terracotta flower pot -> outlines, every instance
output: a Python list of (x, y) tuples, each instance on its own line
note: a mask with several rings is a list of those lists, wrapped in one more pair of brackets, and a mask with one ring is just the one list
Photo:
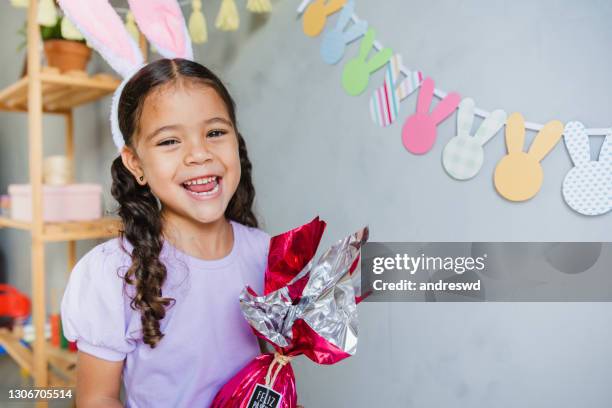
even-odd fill
[(91, 49), (81, 42), (68, 40), (55, 39), (44, 41), (44, 49), (48, 65), (53, 67), (57, 67), (61, 72), (72, 70), (78, 70), (85, 71), (88, 62), (91, 56)]

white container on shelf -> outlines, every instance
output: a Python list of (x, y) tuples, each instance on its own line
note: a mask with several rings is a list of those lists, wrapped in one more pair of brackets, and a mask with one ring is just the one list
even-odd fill
[[(100, 184), (80, 183), (59, 186), (51, 185), (43, 185), (43, 221), (48, 222), (80, 221), (97, 219), (101, 217), (101, 196), (102, 188)], [(27, 184), (10, 184), (8, 190), (11, 200), (11, 218), (23, 221), (32, 221), (31, 185)]]
[(47, 185), (64, 185), (69, 184), (72, 172), (72, 164), (68, 157), (59, 155), (45, 157), (43, 164), (43, 183)]

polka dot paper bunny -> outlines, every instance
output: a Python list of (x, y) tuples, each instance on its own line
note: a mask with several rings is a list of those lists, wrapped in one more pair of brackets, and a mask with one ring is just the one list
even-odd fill
[(566, 124), (564, 132), (564, 142), (574, 165), (564, 178), (562, 191), (565, 201), (573, 210), (585, 215), (599, 215), (609, 212), (612, 208), (612, 134), (608, 134), (604, 140), (597, 161), (591, 160), (589, 138), (584, 125), (577, 120)]

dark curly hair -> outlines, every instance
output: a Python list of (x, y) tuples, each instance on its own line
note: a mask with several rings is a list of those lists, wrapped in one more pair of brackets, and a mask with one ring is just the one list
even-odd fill
[[(160, 330), (160, 321), (166, 315), (166, 307), (175, 300), (162, 295), (162, 287), (167, 275), (166, 266), (158, 259), (163, 245), (162, 228), (162, 216), (157, 200), (148, 185), (139, 185), (134, 176), (124, 165), (120, 155), (112, 163), (112, 184), (111, 193), (119, 204), (117, 211), (123, 222), (122, 228), (119, 232), (120, 239), (127, 238), (133, 247), (131, 255), (132, 263), (124, 277), (125, 284), (134, 286), (136, 290), (135, 296), (131, 299), (131, 308), (140, 310), (144, 342), (154, 348), (164, 335)], [(164, 85), (186, 80), (193, 81), (213, 88), (223, 100), (235, 129), (236, 125), (235, 104), (227, 89), (216, 75), (201, 64), (188, 60), (177, 58), (173, 59), (160, 59), (146, 65), (127, 82), (120, 96), (118, 114), (119, 127), (123, 135), (126, 146), (134, 147), (133, 136), (137, 129), (145, 100), (152, 90)], [(251, 164), (248, 157), (245, 141), (240, 133), (236, 130), (238, 140), (241, 171), (241, 177), (236, 191), (231, 199), (225, 212), (227, 218), (252, 227), (258, 227), (257, 220), (252, 210), (255, 193), (251, 175)]]

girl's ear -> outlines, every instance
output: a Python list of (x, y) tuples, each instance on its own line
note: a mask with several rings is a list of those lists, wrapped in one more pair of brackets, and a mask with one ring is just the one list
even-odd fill
[(192, 46), (185, 20), (180, 7), (176, 0), (127, 0), (140, 30), (157, 49), (161, 55), (167, 58), (181, 58), (193, 60), (193, 53)]
[(141, 162), (136, 153), (131, 148), (127, 146), (123, 146), (120, 153), (122, 161), (124, 165), (130, 172), (135, 178), (139, 184), (146, 184), (146, 181), (142, 182), (139, 179), (139, 177), (145, 175), (142, 169)]
[(83, 35), (110, 65), (117, 72), (123, 77), (127, 77), (144, 63), (144, 59), (137, 45), (127, 31), (121, 19), (107, 0), (57, 0), (60, 6), (68, 18), (79, 30)]

